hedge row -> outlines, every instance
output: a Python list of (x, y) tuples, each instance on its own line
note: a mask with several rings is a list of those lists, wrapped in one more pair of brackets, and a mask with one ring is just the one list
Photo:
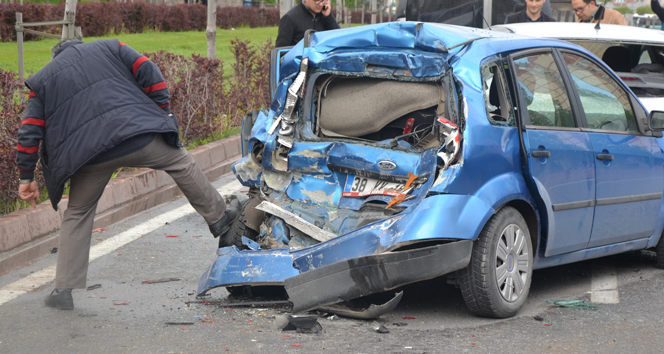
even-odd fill
[[(207, 22), (207, 7), (199, 4), (191, 5), (184, 4), (171, 6), (142, 3), (137, 2), (133, 3), (104, 2), (91, 4), (77, 4), (76, 25), (80, 26), (84, 37), (97, 36), (124, 33), (141, 33), (146, 30), (165, 31), (175, 31), (204, 30)], [(17, 11), (23, 14), (23, 22), (38, 22), (62, 20), (64, 12), (64, 4), (52, 5), (30, 3), (21, 5), (16, 3), (0, 3), (0, 41), (16, 41), (15, 24)], [(217, 7), (217, 26), (226, 29), (245, 26), (256, 27), (279, 26), (279, 9), (274, 9), (243, 7)], [(33, 29), (51, 33), (60, 33), (62, 26), (44, 26)], [(26, 34), (24, 40), (34, 40), (37, 36)]]
[[(269, 106), (269, 54), (274, 45), (269, 40), (260, 45), (253, 47), (246, 41), (231, 41), (230, 49), (235, 55), (232, 78), (226, 83), (223, 78), (223, 63), (216, 59), (212, 60), (195, 55), (189, 58), (164, 52), (144, 54), (162, 69), (171, 95), (171, 108), (178, 118), (181, 139), (185, 146), (193, 142), (218, 138), (227, 127), (239, 126), (245, 113)], [(18, 169), (16, 164), (17, 152), (17, 131), (21, 124), (27, 103), (27, 91), (17, 74), (0, 69), (0, 215), (16, 210), (19, 202), (18, 193)], [(45, 186), (38, 166), (36, 176), (41, 190)]]

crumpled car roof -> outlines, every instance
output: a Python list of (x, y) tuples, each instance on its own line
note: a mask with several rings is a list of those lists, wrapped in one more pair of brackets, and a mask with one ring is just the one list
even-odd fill
[[(308, 47), (304, 47), (305, 40), (300, 41), (283, 59), (280, 81), (298, 71), (301, 58), (308, 57), (310, 68), (332, 71), (361, 72), (365, 70), (367, 64), (407, 69), (412, 73), (413, 77), (437, 77), (447, 71), (449, 59), (464, 49), (461, 43), (486, 38), (493, 38), (493, 41), (477, 41), (474, 46), (486, 46), (486, 53), (492, 53), (515, 49), (543, 46), (551, 46), (552, 41), (558, 40), (540, 39), (507, 33), (460, 26), (430, 23), (400, 21), (352, 28), (348, 29), (317, 32), (313, 33)], [(572, 44), (560, 42), (555, 46), (568, 46), (579, 48)]]

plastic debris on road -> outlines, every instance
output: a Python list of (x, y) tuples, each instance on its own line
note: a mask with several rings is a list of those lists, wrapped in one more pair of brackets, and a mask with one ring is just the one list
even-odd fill
[(298, 333), (317, 333), (323, 331), (322, 325), (318, 321), (318, 316), (314, 315), (276, 315), (275, 318), (275, 324), (284, 331), (294, 330)]
[(115, 305), (129, 305), (130, 301), (128, 300), (119, 300), (117, 301), (113, 301), (111, 302)]
[(600, 307), (589, 304), (582, 300), (547, 300), (547, 303), (562, 307), (577, 309), (584, 310), (596, 310)]
[(90, 286), (89, 286), (85, 289), (89, 291), (91, 290), (94, 290), (102, 287), (102, 284), (95, 284)]
[(378, 333), (388, 333), (390, 332), (387, 328), (376, 321), (374, 321), (371, 325), (372, 329)]
[(151, 284), (169, 282), (175, 281), (179, 281), (182, 279), (180, 278), (161, 278), (163, 279), (159, 279), (142, 281), (141, 284)]
[(97, 228), (99, 229), (95, 229), (91, 232), (94, 233), (95, 233), (103, 231), (107, 229), (108, 228)]

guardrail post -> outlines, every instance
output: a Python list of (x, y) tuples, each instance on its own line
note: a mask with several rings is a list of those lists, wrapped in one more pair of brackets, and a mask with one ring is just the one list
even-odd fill
[(18, 63), (19, 79), (25, 79), (24, 72), (24, 59), (23, 40), (22, 13), (16, 13), (16, 28), (17, 34), (18, 56)]

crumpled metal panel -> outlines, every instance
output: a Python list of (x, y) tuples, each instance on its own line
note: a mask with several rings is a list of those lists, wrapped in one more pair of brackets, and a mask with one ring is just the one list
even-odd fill
[(220, 286), (241, 285), (250, 283), (254, 285), (282, 285), (285, 279), (300, 273), (292, 267), (292, 258), (287, 249), (262, 250), (258, 251), (240, 251), (234, 246), (218, 249), (216, 261), (205, 271), (199, 282), (197, 295), (201, 295), (213, 288)]
[(248, 284), (255, 285), (282, 283), (286, 278), (315, 269), (354, 258), (384, 253), (398, 246), (420, 241), (432, 240), (459, 239), (472, 240), (477, 237), (488, 217), (495, 211), (481, 200), (473, 196), (453, 195), (438, 195), (426, 198), (416, 207), (407, 209), (400, 214), (350, 232), (329, 241), (297, 250), (283, 248), (272, 250), (248, 251), (238, 251), (234, 246), (220, 249), (217, 260), (203, 276), (199, 285), (199, 293), (204, 292), (213, 287)]

